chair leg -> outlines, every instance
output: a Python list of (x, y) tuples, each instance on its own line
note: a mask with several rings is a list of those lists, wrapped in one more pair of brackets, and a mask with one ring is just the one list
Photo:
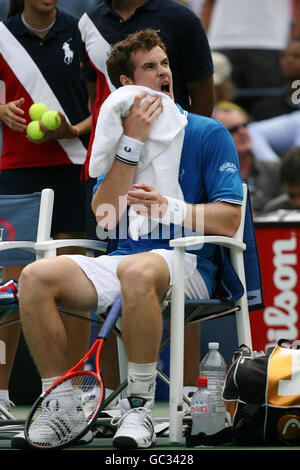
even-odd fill
[(170, 422), (169, 433), (169, 438), (170, 442), (179, 443), (183, 443), (183, 416), (184, 412), (183, 403), (183, 382), (184, 360), (184, 273), (184, 248), (174, 248), (174, 272), (177, 273), (174, 282), (172, 293), (171, 319), (170, 334), (170, 387), (169, 418)]

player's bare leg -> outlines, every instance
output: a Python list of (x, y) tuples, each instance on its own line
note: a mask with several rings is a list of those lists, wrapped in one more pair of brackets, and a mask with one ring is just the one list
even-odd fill
[(117, 272), (121, 283), (123, 301), (122, 320), (122, 334), (128, 359), (130, 362), (146, 364), (157, 361), (159, 352), (162, 334), (162, 317), (160, 305), (169, 288), (169, 272), (168, 267), (164, 259), (159, 254), (145, 253), (128, 256), (120, 262)]
[(20, 278), (19, 288), (20, 304), (20, 312), (24, 334), (39, 371), (42, 377), (53, 377), (63, 374), (69, 367), (68, 344), (69, 339), (64, 323), (58, 310), (57, 305), (61, 306), (63, 310), (78, 312), (93, 310), (97, 307), (97, 294), (93, 285), (78, 265), (73, 261), (65, 257), (57, 257), (50, 259), (42, 259), (28, 266), (24, 269)]

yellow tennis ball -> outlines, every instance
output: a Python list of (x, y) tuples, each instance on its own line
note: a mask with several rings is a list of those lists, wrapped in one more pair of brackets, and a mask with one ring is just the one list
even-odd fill
[(37, 121), (41, 120), (42, 117), (44, 113), (48, 111), (48, 108), (44, 103), (40, 102), (32, 105), (29, 110), (29, 114), (31, 118), (33, 121), (37, 120)]
[(49, 130), (55, 130), (59, 127), (61, 123), (61, 119), (59, 115), (56, 111), (48, 111), (42, 116), (41, 120), (44, 126)]
[(40, 128), (39, 121), (37, 120), (33, 120), (35, 121), (31, 121), (27, 126), (27, 135), (33, 140), (41, 140), (45, 135), (45, 134)]

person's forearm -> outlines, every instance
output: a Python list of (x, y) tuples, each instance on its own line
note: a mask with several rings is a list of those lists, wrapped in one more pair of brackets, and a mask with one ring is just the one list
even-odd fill
[(77, 128), (78, 132), (78, 135), (76, 136), (80, 136), (89, 133), (91, 130), (91, 126), (92, 116), (90, 115), (89, 117), (79, 123), (71, 127), (73, 127)]
[(240, 223), (241, 211), (241, 206), (236, 204), (232, 204), (225, 202), (215, 202), (217, 203), (197, 204), (187, 204), (187, 213), (183, 225), (187, 228), (191, 229), (196, 232), (202, 234), (210, 234), (232, 236), (236, 233)]
[(128, 205), (138, 209), (141, 214), (159, 221), (163, 224), (170, 224), (181, 225), (186, 229), (195, 232), (200, 235), (209, 234), (232, 236), (236, 233), (240, 223), (241, 209), (241, 205), (220, 201), (220, 202), (200, 204), (190, 204), (178, 199), (160, 194), (153, 186), (143, 183), (135, 184), (128, 194)]
[(289, 113), (291, 114), (286, 114), (262, 121), (250, 123), (247, 127), (251, 137), (253, 154), (260, 160), (279, 161), (280, 159), (279, 155), (287, 151), (290, 147), (298, 145), (298, 142), (300, 118), (297, 113)]
[(204, 28), (206, 32), (208, 32), (210, 24), (214, 6), (215, 2), (215, 0), (205, 0), (200, 14), (200, 18), (202, 22)]
[(294, 40), (295, 39), (299, 38), (300, 34), (300, 0), (296, 0), (295, 3), (295, 17), (294, 15), (291, 31), (291, 36)]
[(94, 195), (92, 202), (92, 209), (96, 216), (97, 223), (106, 229), (110, 229), (114, 228), (127, 208), (127, 192), (132, 188), (136, 167), (132, 165), (127, 164), (115, 159), (110, 170)]
[[(120, 141), (116, 153), (115, 159), (108, 173), (96, 192), (92, 202), (92, 209), (96, 216), (97, 221), (102, 227), (110, 229), (114, 228), (127, 208), (127, 193), (133, 186), (135, 171), (140, 159), (144, 143), (143, 143), (148, 137), (154, 121), (162, 111), (161, 102), (161, 98), (156, 96), (146, 97), (146, 92), (141, 92), (136, 95), (133, 105), (128, 116), (122, 120), (123, 128), (124, 133)], [(108, 211), (112, 211), (112, 218), (108, 221), (107, 214)]]

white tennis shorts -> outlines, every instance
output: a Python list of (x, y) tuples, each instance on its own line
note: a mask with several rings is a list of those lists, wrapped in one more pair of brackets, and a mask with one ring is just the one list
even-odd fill
[[(102, 255), (97, 258), (80, 255), (63, 255), (75, 261), (81, 268), (94, 285), (98, 295), (98, 308), (96, 313), (100, 314), (106, 311), (108, 307), (112, 304), (116, 295), (121, 292), (120, 283), (116, 273), (119, 262), (127, 255), (120, 255), (112, 256)], [(185, 255), (185, 294), (186, 298), (191, 299), (209, 298), (209, 296), (206, 285), (196, 266), (197, 262), (196, 255), (187, 253)], [(165, 297), (170, 298), (174, 274), (174, 254), (173, 250), (159, 249), (149, 251), (158, 254), (163, 257), (169, 267), (170, 277), (170, 289)]]

